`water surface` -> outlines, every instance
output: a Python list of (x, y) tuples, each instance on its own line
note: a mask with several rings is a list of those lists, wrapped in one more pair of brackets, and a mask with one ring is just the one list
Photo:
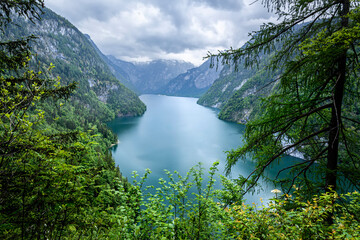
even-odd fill
[[(143, 95), (139, 98), (147, 105), (147, 110), (143, 116), (139, 117), (120, 119), (116, 119), (108, 124), (118, 136), (119, 140), (119, 144), (112, 149), (113, 156), (123, 175), (131, 179), (132, 171), (137, 171), (140, 175), (144, 173), (146, 168), (151, 169), (152, 173), (148, 183), (155, 186), (159, 178), (166, 178), (163, 170), (166, 169), (172, 171), (176, 170), (182, 174), (184, 174), (192, 167), (201, 162), (207, 171), (215, 161), (220, 161), (219, 169), (219, 173), (224, 175), (224, 169), (226, 157), (226, 151), (236, 148), (242, 144), (242, 139), (244, 130), (244, 126), (239, 124), (226, 122), (218, 119), (217, 116), (218, 111), (214, 109), (204, 107), (196, 104), (197, 98), (174, 97), (158, 95)], [(254, 165), (249, 158), (247, 161), (240, 161), (233, 169), (230, 177), (236, 178), (239, 174), (246, 176), (253, 170)], [(260, 198), (268, 199), (274, 195), (270, 192), (274, 187), (268, 183), (261, 183), (265, 191), (252, 195), (250, 194), (246, 195), (247, 203), (255, 202), (258, 203)], [(276, 174), (271, 171), (267, 174)]]

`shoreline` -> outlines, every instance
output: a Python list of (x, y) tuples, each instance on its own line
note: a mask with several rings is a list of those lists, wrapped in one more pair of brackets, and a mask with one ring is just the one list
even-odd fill
[(120, 142), (118, 139), (117, 142), (110, 145), (108, 148), (111, 148), (119, 144)]

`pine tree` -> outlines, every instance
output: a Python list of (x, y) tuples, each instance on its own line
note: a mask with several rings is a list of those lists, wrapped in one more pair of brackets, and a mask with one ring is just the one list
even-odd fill
[(345, 188), (348, 185), (360, 189), (360, 148), (359, 140), (360, 134), (359, 95), (359, 59), (360, 21), (359, 2), (347, 0), (318, 0), (294, 1), (264, 0), (263, 4), (278, 16), (279, 23), (270, 23), (262, 25), (259, 31), (252, 34), (250, 40), (243, 48), (227, 50), (209, 57), (236, 65), (243, 61), (247, 67), (255, 66), (261, 59), (261, 54), (276, 53), (268, 67), (269, 72), (281, 68), (282, 73), (275, 83), (275, 91), (262, 103), (263, 111), (262, 116), (247, 124), (245, 135), (246, 142), (244, 146), (230, 152), (227, 158), (227, 171), (229, 172), (239, 159), (245, 159), (250, 152), (258, 164), (250, 176), (242, 179), (246, 192), (254, 186), (267, 168), (274, 164), (285, 154), (297, 149), (305, 153), (305, 160), (280, 171), (279, 173), (290, 171), (293, 175), (280, 182), (289, 191), (294, 184), (302, 185), (304, 189), (315, 191)]

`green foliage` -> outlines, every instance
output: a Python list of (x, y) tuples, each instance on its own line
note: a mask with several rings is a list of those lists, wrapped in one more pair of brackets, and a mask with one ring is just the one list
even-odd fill
[[(45, 120), (45, 112), (39, 106), (47, 99), (66, 98), (74, 89), (75, 85), (61, 86), (58, 81), (46, 78), (43, 73), (29, 70), (26, 61), (23, 65), (19, 65), (18, 74), (7, 75), (5, 71), (0, 80), (1, 91), (0, 96), (1, 101), (0, 116), (0, 136), (2, 140), (0, 144), (0, 202), (0, 218), (1, 224), (0, 233), (1, 239), (54, 239), (63, 238), (68, 229), (76, 228), (85, 230), (90, 226), (83, 223), (90, 212), (102, 206), (97, 200), (97, 196), (101, 195), (106, 188), (115, 188), (114, 183), (118, 185), (126, 185), (121, 176), (120, 172), (115, 168), (113, 158), (103, 153), (107, 146), (98, 147), (96, 142), (97, 136), (91, 136), (92, 128), (88, 133), (50, 130)], [(114, 198), (107, 201), (114, 205), (116, 201)], [(106, 213), (109, 209), (103, 209)]]
[(234, 93), (235, 89), (240, 88), (238, 87), (243, 86), (254, 73), (254, 70), (246, 69), (243, 67), (239, 67), (238, 71), (234, 71), (234, 69), (228, 65), (225, 65), (223, 68), (219, 77), (212, 85), (208, 91), (200, 97), (197, 103), (206, 106), (210, 107), (215, 106), (221, 109), (226, 103)]
[[(134, 93), (128, 89), (115, 78), (106, 64), (101, 58), (96, 50), (91, 44), (86, 37), (69, 22), (48, 9), (42, 8), (41, 20), (27, 21), (21, 17), (14, 17), (13, 22), (15, 23), (6, 27), (4, 37), (14, 39), (30, 35), (34, 35), (38, 38), (30, 42), (31, 49), (37, 55), (32, 58), (32, 67), (43, 69), (52, 64), (57, 67), (51, 72), (51, 77), (60, 76), (62, 84), (68, 84), (74, 82), (78, 82), (78, 88), (73, 94), (70, 100), (71, 105), (81, 109), (79, 112), (85, 119), (87, 116), (98, 115), (98, 119), (104, 122), (109, 120), (116, 116), (137, 116), (141, 115), (145, 112), (146, 107)], [(101, 111), (108, 113), (104, 116)]]
[[(107, 228), (112, 226), (105, 219), (112, 211), (112, 206), (118, 206), (118, 199), (112, 195), (108, 196), (107, 191), (114, 191), (118, 188), (125, 188), (128, 184), (122, 178), (119, 170), (115, 168), (113, 159), (109, 153), (103, 154), (107, 146), (100, 146), (95, 141), (99, 136), (90, 135), (95, 129), (91, 129), (86, 133), (77, 131), (69, 132), (50, 131), (45, 121), (45, 112), (37, 107), (45, 98), (61, 96), (66, 96), (73, 89), (73, 85), (63, 87), (57, 82), (50, 79), (42, 78), (42, 73), (35, 73), (29, 69), (17, 78), (11, 75), (8, 79), (5, 75), (1, 77), (1, 98), (2, 106), (0, 114), (0, 136), (2, 140), (0, 147), (0, 179), (1, 195), (0, 218), (1, 224), (0, 233), (1, 239), (71, 239), (71, 232), (75, 229), (80, 232), (95, 228), (99, 226)], [(91, 219), (92, 211), (96, 213)]]
[(274, 76), (278, 73), (272, 73), (271, 75), (265, 70), (265, 66), (261, 67), (263, 68), (257, 70), (243, 85), (240, 89), (236, 90), (229, 98), (222, 108), (219, 114), (219, 118), (223, 120), (230, 121), (245, 123), (254, 119), (258, 115), (262, 113), (262, 104), (261, 100), (266, 97), (273, 92), (276, 87), (274, 83)]
[[(317, 196), (312, 196), (311, 200), (295, 191), (295, 197), (287, 196), (272, 200), (271, 205), (259, 208), (241, 205), (243, 191), (240, 180), (231, 180), (221, 177), (224, 188), (220, 190), (214, 189), (215, 178), (218, 162), (209, 169), (207, 185), (204, 185), (205, 174), (200, 164), (191, 170), (184, 176), (166, 171), (168, 180), (160, 179), (158, 189), (145, 185), (150, 169), (140, 178), (135, 172), (132, 185), (122, 177), (107, 148), (115, 138), (102, 122), (117, 115), (113, 107), (119, 103), (117, 98), (109, 98), (111, 102), (104, 103), (96, 99), (112, 80), (99, 82), (96, 88), (86, 92), (83, 88), (87, 86), (83, 81), (79, 81), (80, 88), (76, 89), (72, 80), (51, 77), (55, 68), (50, 64), (48, 70), (40, 65), (35, 72), (30, 56), (28, 38), (23, 40), (11, 40), (0, 43), (0, 221), (0, 239), (290, 239), (359, 239), (360, 196), (357, 192), (341, 195), (331, 191)], [(24, 16), (37, 16), (36, 11), (43, 1), (1, 1), (0, 21), (3, 26), (11, 22), (9, 10)], [(68, 72), (68, 77), (81, 78), (82, 71), (73, 66), (59, 64), (61, 69)], [(94, 73), (103, 81), (106, 77), (100, 69), (94, 69)], [(356, 114), (349, 105), (349, 114)], [(344, 101), (351, 102), (351, 98), (346, 97)], [(101, 119), (95, 116), (99, 113), (103, 115)], [(356, 138), (356, 133), (346, 136)], [(303, 47), (312, 48), (307, 42)], [(120, 89), (113, 88), (114, 94)], [(122, 114), (126, 114), (130, 110), (126, 109)], [(350, 119), (351, 115), (345, 115)], [(355, 79), (352, 84), (356, 85)]]
[(214, 190), (214, 176), (217, 170), (217, 163), (211, 168), (208, 176), (209, 180), (206, 186), (203, 185), (204, 174), (201, 165), (191, 169), (184, 177), (176, 172), (172, 173), (166, 171), (168, 180), (160, 179), (158, 188), (154, 189), (154, 186), (146, 186), (146, 179), (151, 172), (148, 169), (145, 174), (140, 178), (135, 172), (133, 178), (133, 185), (129, 186), (128, 191), (126, 191), (122, 188), (107, 194), (110, 196), (118, 193), (117, 198), (121, 199), (117, 208), (114, 208), (114, 215), (108, 216), (114, 224), (109, 225), (109, 229), (100, 229), (95, 232), (79, 233), (74, 237), (109, 239), (216, 239), (229, 239), (226, 233), (226, 229), (224, 222), (232, 221), (231, 216), (224, 209), (225, 206), (214, 200), (217, 196), (222, 197), (223, 191)]
[[(273, 91), (261, 104), (257, 103), (257, 107), (262, 109), (254, 120), (247, 124), (245, 136), (246, 144), (242, 147), (229, 153), (227, 160), (228, 173), (239, 159), (244, 159), (250, 153), (257, 163), (256, 168), (248, 178), (242, 179), (247, 191), (255, 185), (267, 167), (276, 162), (281, 161), (281, 156), (294, 150), (299, 150), (305, 153), (305, 161), (283, 170), (289, 174), (287, 178), (281, 180), (282, 186), (290, 191), (292, 185), (296, 182), (300, 185), (307, 186), (306, 192), (323, 190), (327, 191), (331, 188), (347, 190), (348, 185), (359, 188), (360, 173), (358, 166), (360, 161), (359, 146), (359, 117), (357, 109), (359, 96), (358, 80), (359, 8), (358, 3), (353, 1), (313, 1), (299, 2), (270, 0), (263, 3), (283, 20), (276, 24), (264, 24), (256, 34), (252, 34), (252, 39), (241, 49), (231, 49), (211, 57), (220, 59), (226, 63), (234, 63), (237, 67), (240, 62), (247, 66), (260, 66), (263, 54), (274, 54), (266, 68), (274, 73), (281, 67), (282, 72)], [(252, 98), (243, 100), (242, 105), (252, 104)]]
[[(133, 184), (127, 186), (127, 190), (121, 185), (115, 185), (115, 191), (108, 188), (96, 197), (96, 202), (100, 206), (92, 211), (87, 220), (87, 231), (79, 230), (74, 226), (68, 230), (69, 236), (64, 234), (64, 239), (72, 238), (81, 239), (355, 239), (359, 238), (360, 226), (359, 218), (360, 202), (360, 194), (356, 192), (340, 195), (334, 192), (323, 193), (308, 200), (298, 189), (294, 191), (293, 196), (289, 195), (277, 196), (267, 204), (259, 207), (243, 203), (239, 193), (239, 184), (222, 177), (222, 182), (226, 189), (216, 191), (213, 187), (217, 163), (209, 171), (207, 182), (204, 186), (204, 176), (201, 164), (192, 169), (184, 176), (166, 171), (167, 179), (159, 179), (159, 187), (146, 186), (146, 180), (151, 171), (147, 171), (140, 179), (136, 171), (133, 176)], [(333, 224), (329, 225), (327, 220), (330, 215), (333, 220)], [(117, 200), (115, 205), (111, 205), (111, 198)], [(102, 206), (107, 206), (107, 211), (100, 211)], [(222, 201), (230, 197), (233, 201)]]
[(217, 169), (216, 167), (218, 163), (214, 163), (216, 164), (210, 169), (208, 182), (206, 186), (203, 186), (203, 180), (204, 176), (202, 167), (199, 165), (189, 171), (184, 178), (175, 171), (175, 176), (166, 170), (169, 181), (161, 179), (159, 183), (161, 187), (156, 189), (154, 194), (150, 192), (145, 195), (146, 197), (143, 201), (144, 209), (140, 214), (140, 227), (141, 239), (145, 239), (147, 235), (152, 239), (168, 239), (172, 238), (179, 239), (187, 239), (191, 238), (200, 239), (212, 238), (221, 239), (226, 235), (223, 228), (221, 221), (228, 219), (220, 203), (215, 202), (217, 191), (214, 190), (214, 176)]
[[(29, 37), (22, 40), (8, 40), (0, 43), (0, 64), (1, 68), (0, 85), (0, 196), (0, 239), (70, 239), (73, 231), (86, 231), (97, 227), (96, 223), (105, 221), (102, 217), (112, 213), (108, 206), (116, 206), (118, 201), (114, 196), (106, 199), (106, 205), (102, 202), (106, 191), (122, 187), (127, 189), (128, 184), (122, 177), (111, 156), (106, 150), (110, 143), (114, 141), (114, 136), (98, 119), (94, 119), (98, 124), (79, 122), (84, 115), (77, 117), (74, 113), (80, 109), (70, 105), (63, 105), (71, 96), (76, 87), (76, 83), (61, 84), (59, 79), (50, 78), (52, 67), (51, 63), (49, 69), (34, 71), (30, 62)], [(9, 7), (16, 15), (37, 17), (37, 10), (41, 5), (42, 1), (28, 1), (19, 3), (18, 1), (2, 1), (0, 13), (6, 15)], [(0, 22), (5, 26), (11, 23), (11, 19), (0, 18)], [(114, 112), (108, 112), (106, 118), (114, 118)], [(90, 218), (92, 212), (102, 212)], [(112, 225), (105, 223), (106, 228)], [(36, 69), (45, 69), (41, 67)]]
[[(350, 193), (340, 196), (334, 192), (324, 193), (318, 196), (315, 195), (309, 202), (295, 191), (293, 196), (286, 195), (279, 199), (273, 199), (268, 206), (259, 207), (246, 205), (233, 206), (227, 210), (232, 216), (234, 221), (226, 227), (232, 229), (230, 236), (234, 239), (356, 239), (360, 238), (359, 212), (357, 211), (359, 207), (359, 192)], [(327, 219), (331, 214), (334, 222), (331, 225), (327, 224)], [(338, 204), (342, 201), (347, 201), (346, 205)]]

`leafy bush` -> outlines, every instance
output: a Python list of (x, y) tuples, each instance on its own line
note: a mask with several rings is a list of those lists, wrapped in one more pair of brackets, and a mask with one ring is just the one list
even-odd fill
[(166, 170), (167, 180), (159, 179), (159, 187), (145, 186), (147, 177), (152, 172), (148, 170), (141, 178), (134, 171), (133, 180), (133, 185), (128, 185), (128, 192), (122, 186), (116, 190), (102, 191), (105, 195), (100, 198), (106, 203), (106, 199), (118, 198), (119, 205), (113, 208), (113, 213), (109, 215), (104, 211), (100, 213), (105, 224), (101, 229), (98, 225), (88, 226), (93, 230), (79, 236), (85, 239), (225, 239), (360, 239), (360, 233), (359, 212), (360, 208), (360, 194), (356, 192), (340, 195), (335, 192), (324, 193), (307, 200), (299, 192), (294, 191), (293, 195), (285, 195), (271, 199), (267, 205), (259, 206), (246, 204), (242, 202), (240, 189), (236, 182), (222, 177), (223, 190), (214, 189), (215, 176), (217, 163), (209, 171), (207, 184), (204, 185), (204, 172), (200, 164), (193, 168), (183, 177), (178, 172), (171, 173)]

